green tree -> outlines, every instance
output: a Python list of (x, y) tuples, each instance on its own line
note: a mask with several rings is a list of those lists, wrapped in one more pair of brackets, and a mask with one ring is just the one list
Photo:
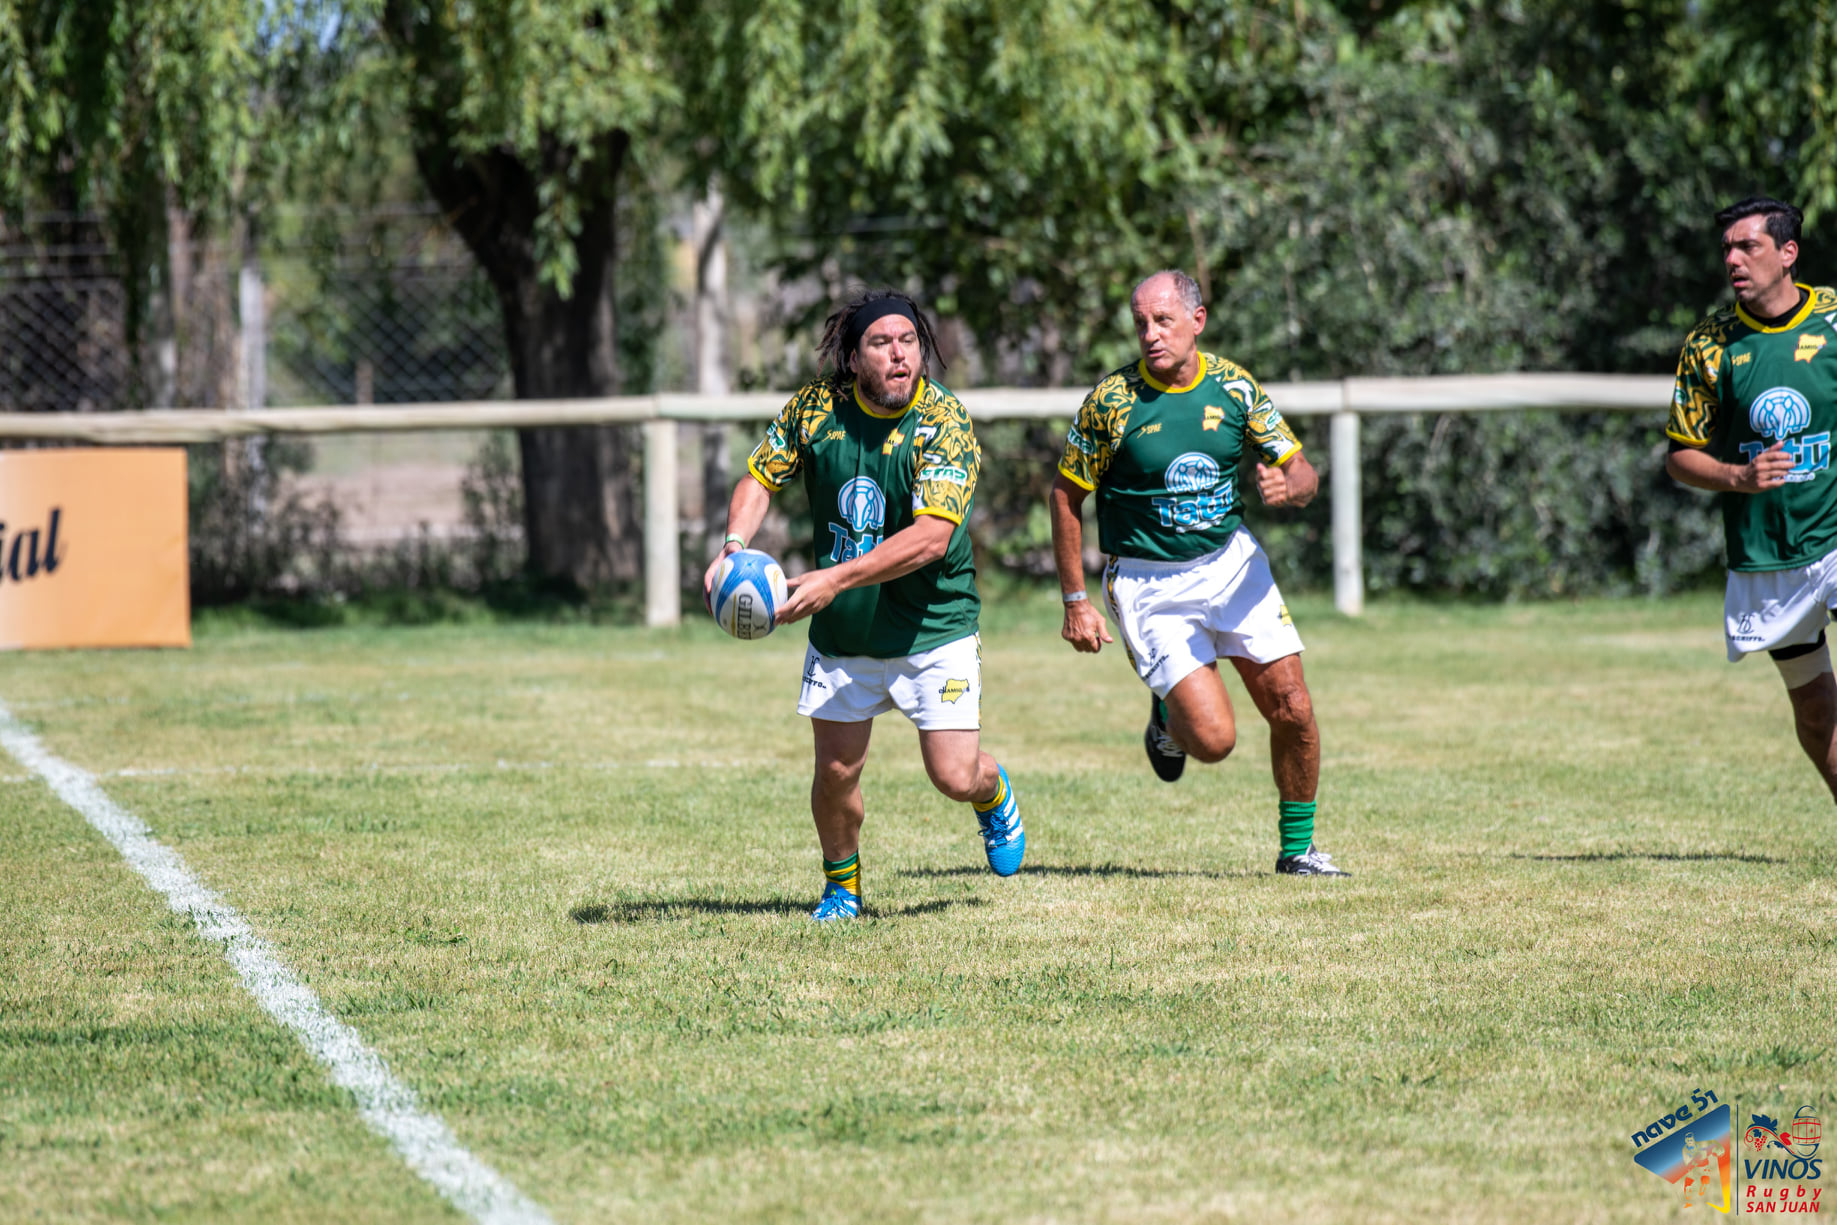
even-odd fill
[(709, 74), (691, 127), (710, 135), (703, 147), (740, 204), (772, 220), (789, 240), (803, 234), (838, 236), (815, 251), (793, 240), (783, 267), (795, 275), (834, 259), (843, 277), (898, 283), (919, 280), (939, 312), (961, 317), (991, 346), (1016, 338), (1032, 342), (1039, 378), (1063, 382), (1119, 301), (1115, 270), (1153, 258), (1135, 202), (1176, 184), (1186, 151), (1178, 118), (1188, 56), (1155, 6), (1097, 0), (845, 0), (833, 7), (769, 0), (756, 6), (712, 5), (690, 31)]
[[(681, 100), (656, 0), (622, 4), (496, 0), (465, 5), (386, 0), (374, 11), (355, 10), (342, 38), (375, 49), (376, 93), (401, 100), (421, 177), (490, 278), (500, 301), (518, 398), (543, 399), (618, 394), (626, 388), (618, 344), (617, 289), (622, 175), (627, 173), (634, 140), (652, 134), (661, 113)], [(628, 427), (534, 428), (519, 432), (529, 562), (535, 574), (587, 587), (636, 577), (640, 569), (639, 514), (634, 485), (635, 452)]]
[(146, 318), (150, 289), (162, 273), (168, 210), (187, 210), (203, 227), (226, 219), (251, 192), (264, 167), (257, 155), (258, 105), (281, 58), (264, 57), (263, 10), (242, 0), (0, 0), (0, 209), (18, 213), (30, 203), (50, 204), (66, 213), (95, 208), (104, 210), (128, 299), (127, 328), (131, 351)]

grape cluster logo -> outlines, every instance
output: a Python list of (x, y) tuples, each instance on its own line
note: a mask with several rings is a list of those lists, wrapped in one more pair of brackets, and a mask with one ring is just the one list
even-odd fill
[(1803, 1105), (1784, 1126), (1777, 1116), (1759, 1112), (1748, 1115), (1745, 1128), (1736, 1126), (1743, 1116), (1739, 1106), (1721, 1103), (1714, 1092), (1699, 1089), (1684, 1103), (1631, 1134), (1636, 1164), (1679, 1187), (1685, 1207), (1707, 1206), (1721, 1213), (1816, 1214), (1821, 1213), (1822, 1123), (1815, 1106)]
[(1821, 1160), (1818, 1156), (1823, 1127), (1814, 1107), (1804, 1104), (1784, 1127), (1774, 1117), (1757, 1112), (1751, 1115), (1743, 1136), (1741, 1167), (1745, 1188), (1742, 1211), (1748, 1213), (1819, 1213), (1821, 1209)]

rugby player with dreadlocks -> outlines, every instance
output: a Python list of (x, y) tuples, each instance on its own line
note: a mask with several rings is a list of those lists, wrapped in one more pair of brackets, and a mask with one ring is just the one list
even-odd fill
[(1026, 844), (1016, 798), (1005, 771), (980, 745), (980, 606), (967, 521), (981, 458), (967, 413), (956, 397), (926, 376), (937, 349), (929, 326), (911, 297), (884, 289), (860, 294), (828, 318), (818, 350), (823, 374), (797, 391), (765, 432), (730, 500), (726, 541), (703, 579), (706, 591), (721, 558), (746, 545), (764, 519), (771, 496), (801, 474), (815, 522), (815, 569), (789, 580), (790, 593), (777, 621), (811, 620), (799, 711), (812, 721), (815, 756), (811, 806), (824, 861), (825, 887), (812, 919), (831, 922), (859, 916), (863, 897), (858, 846), (865, 808), (859, 784), (875, 715), (896, 709), (916, 725), (927, 775), (944, 796), (973, 805), (991, 870), (1004, 877), (1018, 872)]

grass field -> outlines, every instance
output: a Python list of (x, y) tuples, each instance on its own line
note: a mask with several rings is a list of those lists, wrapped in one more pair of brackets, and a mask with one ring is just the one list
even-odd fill
[[(1011, 768), (1029, 831), (1027, 868), (1007, 882), (986, 874), (971, 814), (931, 793), (904, 721), (881, 719), (866, 781), (868, 921), (830, 930), (805, 921), (820, 880), (807, 813), (808, 729), (793, 713), (803, 635), (734, 644), (703, 621), (676, 632), (534, 625), (285, 631), (205, 623), (189, 653), (40, 654), (0, 657), (0, 702), (183, 855), (484, 1159), (561, 1221), (1655, 1221), (1688, 1219), (1677, 1190), (1633, 1165), (1629, 1135), (1704, 1088), (1768, 1111), (1826, 1102), (1837, 1066), (1837, 819), (1795, 742), (1774, 670), (1722, 662), (1716, 598), (1689, 600), (1486, 608), (1380, 604), (1358, 623), (1306, 602), (1296, 608), (1325, 745), (1320, 840), (1356, 877), (1316, 882), (1273, 876), (1275, 806), (1261, 727), (1250, 713), (1231, 761), (1161, 785), (1141, 757), (1144, 698), (1119, 652), (1079, 658), (1058, 640), (1056, 600), (1000, 603), (985, 618), (986, 744)], [(357, 1120), (349, 1097), (243, 991), (230, 967), (41, 782), (0, 758), (0, 1220), (400, 1221), (458, 1218)]]

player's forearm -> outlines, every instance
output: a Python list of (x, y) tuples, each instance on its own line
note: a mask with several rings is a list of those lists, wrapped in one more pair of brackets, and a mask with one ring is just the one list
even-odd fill
[(1055, 565), (1063, 593), (1069, 594), (1084, 589), (1085, 579), (1083, 566), (1082, 525), (1081, 512), (1085, 491), (1062, 476), (1057, 477), (1049, 495), (1049, 509)]
[(1684, 485), (1711, 492), (1737, 492), (1742, 490), (1747, 476), (1746, 466), (1723, 462), (1702, 451), (1691, 449), (1680, 449), (1669, 453), (1666, 460), (1666, 472), (1675, 480)]
[(942, 516), (923, 513), (912, 524), (887, 537), (868, 552), (823, 572), (824, 576), (834, 582), (838, 591), (880, 584), (903, 576), (943, 558), (957, 525)]
[(762, 524), (770, 504), (771, 492), (749, 472), (737, 482), (730, 501), (727, 522), (727, 532), (748, 541), (752, 540)]
[(1288, 497), (1285, 504), (1289, 507), (1298, 508), (1307, 506), (1319, 492), (1319, 473), (1304, 456), (1298, 454), (1283, 468), (1288, 480)]

